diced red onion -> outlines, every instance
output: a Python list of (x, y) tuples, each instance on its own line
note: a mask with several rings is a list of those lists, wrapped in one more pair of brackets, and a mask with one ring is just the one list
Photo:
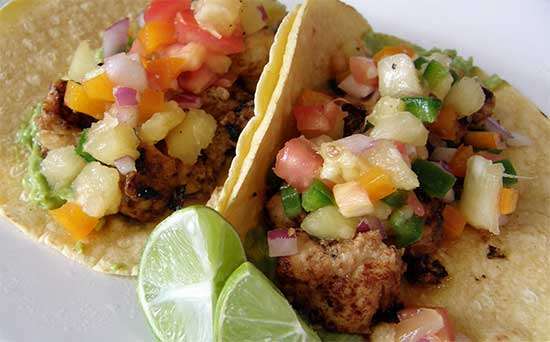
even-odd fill
[(117, 22), (104, 31), (103, 36), (103, 52), (105, 58), (124, 51), (127, 45), (128, 41), (129, 24), (130, 24), (129, 18), (125, 18)]
[(455, 194), (454, 189), (451, 188), (445, 195), (442, 200), (446, 203), (450, 203), (454, 202), (455, 198)]
[(116, 87), (113, 92), (118, 106), (134, 106), (138, 104), (137, 96), (137, 92), (135, 89), (127, 87)]
[(136, 19), (137, 21), (138, 27), (142, 28), (144, 25), (145, 27), (144, 12), (143, 10), (137, 17)]
[(358, 155), (373, 147), (376, 142), (376, 140), (363, 134), (353, 134), (353, 135), (337, 140), (336, 143), (341, 146), (347, 149), (354, 154)]
[(532, 140), (528, 137), (522, 134), (515, 132), (511, 132), (512, 138), (506, 140), (506, 144), (509, 146), (516, 147), (529, 146), (533, 144)]
[(407, 198), (407, 204), (413, 211), (415, 215), (422, 217), (425, 215), (425, 209), (423, 205), (418, 199), (414, 192), (410, 192)]
[(505, 215), (500, 215), (499, 218), (499, 226), (503, 226), (507, 224), (509, 221), (509, 216)]
[(197, 109), (202, 107), (202, 101), (201, 97), (198, 96), (193, 94), (181, 93), (183, 94), (178, 94), (173, 97), (172, 100), (177, 102), (181, 109), (188, 109), (192, 108)]
[(396, 340), (400, 341), (417, 342), (429, 335), (435, 334), (445, 328), (445, 319), (437, 310), (429, 308), (416, 309), (416, 314), (412, 311), (406, 315), (397, 314), (400, 320), (396, 327)]
[(129, 87), (141, 92), (147, 88), (147, 77), (144, 69), (139, 60), (135, 60), (132, 55), (128, 55), (124, 53), (120, 53), (105, 59), (105, 69), (110, 80), (115, 84), (122, 87)]
[(354, 77), (351, 74), (345, 78), (345, 79), (337, 86), (348, 94), (357, 98), (362, 98), (366, 97), (374, 91), (375, 87), (368, 85), (361, 84), (355, 81)]
[(432, 162), (441, 168), (444, 171), (452, 174), (452, 172), (449, 165), (444, 161), (441, 161), (437, 162)]
[(450, 162), (456, 153), (457, 149), (455, 148), (440, 147), (436, 147), (430, 156), (430, 160), (437, 161), (442, 161), (448, 163)]
[(257, 8), (261, 15), (261, 19), (265, 22), (267, 22), (269, 18), (268, 17), (267, 11), (263, 5), (258, 5)]
[(137, 106), (117, 106), (115, 109), (117, 118), (120, 123), (124, 123), (134, 128), (137, 127), (138, 119), (138, 110)]
[(277, 229), (268, 231), (268, 238), (269, 256), (272, 257), (290, 256), (298, 253), (298, 248), (296, 235), (289, 235), (289, 231), (285, 229)]
[(438, 136), (432, 133), (430, 133), (428, 137), (428, 141), (432, 147), (446, 147), (447, 145), (443, 139), (442, 139)]
[(384, 227), (383, 223), (376, 217), (372, 216), (368, 216), (363, 218), (362, 218), (358, 225), (357, 226), (357, 232), (379, 231), (383, 239), (387, 238), (387, 234)]
[(135, 160), (128, 156), (123, 157), (114, 161), (115, 166), (122, 175), (125, 175), (131, 172), (135, 172), (136, 171)]
[(512, 139), (513, 135), (505, 128), (494, 118), (490, 117), (489, 117), (485, 119), (484, 124), (485, 129), (500, 134), (503, 139)]

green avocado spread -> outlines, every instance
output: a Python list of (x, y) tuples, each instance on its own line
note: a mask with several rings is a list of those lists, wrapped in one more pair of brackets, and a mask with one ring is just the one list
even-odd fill
[(42, 109), (41, 105), (37, 105), (33, 110), (30, 119), (21, 129), (18, 133), (18, 140), (29, 152), (28, 158), (27, 173), (23, 179), (23, 186), (28, 194), (28, 197), (30, 201), (45, 209), (54, 209), (62, 206), (65, 202), (65, 191), (57, 193), (52, 190), (43, 174), (41, 172), (41, 163), (43, 159), (40, 151), (40, 147), (37, 139), (38, 129), (35, 119), (40, 113)]

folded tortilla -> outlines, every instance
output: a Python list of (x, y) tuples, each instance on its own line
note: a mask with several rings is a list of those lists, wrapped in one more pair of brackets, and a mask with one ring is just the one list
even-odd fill
[[(550, 244), (550, 153), (547, 146), (550, 142), (550, 121), (530, 101), (509, 85), (503, 85), (496, 92), (495, 115), (507, 129), (527, 135), (533, 139), (533, 145), (508, 149), (505, 154), (516, 166), (518, 175), (535, 177), (519, 182), (520, 204), (499, 236), (484, 236), (473, 229), (467, 229), (457, 243), (439, 251), (437, 255), (449, 273), (449, 277), (441, 286), (424, 288), (404, 285), (401, 297), (407, 306), (442, 306), (448, 310), (457, 330), (476, 340), (550, 340), (550, 327), (547, 323), (550, 312), (550, 283), (547, 276), (550, 254), (547, 250)], [(284, 142), (298, 135), (290, 108), (304, 89), (318, 89), (326, 85), (329, 78), (330, 56), (344, 45), (362, 38), (371, 28), (365, 19), (353, 8), (335, 0), (308, 0), (300, 10), (290, 31), (281, 72), (289, 76), (274, 89), (278, 104), (269, 109), (253, 136), (249, 154), (244, 157), (241, 177), (237, 181), (229, 198), (234, 199), (229, 216), (242, 235), (257, 224), (263, 207), (266, 177), (278, 151)], [(506, 254), (506, 259), (487, 259), (488, 245), (499, 246)], [(479, 70), (480, 78), (487, 77)]]
[[(27, 166), (27, 153), (16, 143), (16, 133), (28, 117), (29, 109), (44, 98), (50, 83), (64, 75), (75, 48), (81, 40), (87, 39), (94, 45), (99, 45), (100, 32), (121, 17), (138, 14), (147, 4), (147, 0), (97, 1), (71, 0), (49, 0), (45, 1), (15, 0), (0, 10), (0, 57), (2, 64), (0, 72), (0, 87), (6, 93), (0, 102), (0, 160), (0, 176), (3, 180), (0, 186), (0, 214), (6, 217), (32, 238), (55, 248), (68, 257), (89, 266), (94, 270), (121, 275), (136, 275), (141, 252), (148, 236), (155, 224), (141, 224), (116, 215), (107, 219), (101, 230), (91, 233), (82, 250), (75, 248), (75, 240), (51, 219), (46, 211), (26, 202), (22, 182)], [(273, 102), (272, 91), (283, 75), (279, 73), (287, 35), (295, 17), (295, 13), (285, 19), (275, 37), (275, 42), (270, 54), (270, 61), (257, 87), (255, 117), (242, 134), (225, 185), (211, 197), (209, 204), (223, 213), (227, 213), (228, 196), (241, 167), (241, 160), (248, 152), (254, 124), (262, 119), (266, 108)]]

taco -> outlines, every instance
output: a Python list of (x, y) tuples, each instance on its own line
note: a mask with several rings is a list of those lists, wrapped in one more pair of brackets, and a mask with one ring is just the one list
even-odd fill
[[(271, 90), (278, 81), (282, 51), (293, 16), (289, 16), (276, 36), (277, 30), (285, 13), (284, 7), (274, 0), (257, 1), (209, 0), (192, 3), (186, 0), (154, 0), (141, 12), (146, 3), (142, 1), (54, 1), (37, 2), (13, 1), (0, 11), (2, 75), (0, 79), (3, 89), (13, 89), (1, 102), (0, 155), (3, 161), (0, 171), (3, 180), (0, 198), (0, 212), (30, 236), (99, 271), (135, 276), (142, 247), (153, 226), (173, 210), (194, 203), (209, 203), (214, 207), (223, 200), (222, 186), (227, 176), (239, 173), (237, 160), (247, 153), (252, 127), (244, 128), (257, 112), (254, 123), (264, 115), (257, 105), (265, 106), (271, 102)], [(107, 27), (99, 36), (94, 34)], [(237, 143), (240, 135), (244, 142)]]
[(254, 243), (263, 235), (252, 227), (266, 225), (270, 257), (276, 257), (275, 282), (297, 310), (327, 330), (345, 333), (370, 334), (373, 340), (454, 340), (465, 335), (475, 340), (542, 340), (550, 338), (550, 330), (545, 322), (549, 314), (550, 290), (544, 270), (550, 259), (546, 250), (550, 236), (549, 171), (550, 157), (544, 146), (550, 134), (550, 121), (527, 99), (496, 75), (489, 76), (452, 50), (424, 49), (394, 37), (373, 32), (364, 18), (349, 6), (335, 0), (306, 0), (290, 32), (282, 69), (289, 75), (275, 90), (279, 104), (267, 113), (255, 136), (249, 154), (244, 158), (249, 164), (233, 189), (233, 222), (243, 235), (248, 235), (249, 257), (263, 262)]

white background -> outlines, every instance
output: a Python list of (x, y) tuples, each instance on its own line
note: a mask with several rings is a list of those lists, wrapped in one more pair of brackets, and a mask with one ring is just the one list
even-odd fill
[[(112, 277), (96, 273), (65, 258), (56, 252), (32, 242), (8, 223), (0, 221), (0, 341), (147, 341), (152, 339), (136, 300), (134, 280)], [(466, 1), (420, 0), (412, 1), (400, 0), (358, 1), (348, 1), (361, 10), (376, 30), (397, 35), (415, 42), (425, 47), (457, 48), (463, 56), (474, 56), (476, 63), (491, 73), (497, 73), (514, 85), (530, 98), (546, 113), (550, 113), (550, 0), (470, 0)], [(286, 1), (287, 5), (298, 3)]]

